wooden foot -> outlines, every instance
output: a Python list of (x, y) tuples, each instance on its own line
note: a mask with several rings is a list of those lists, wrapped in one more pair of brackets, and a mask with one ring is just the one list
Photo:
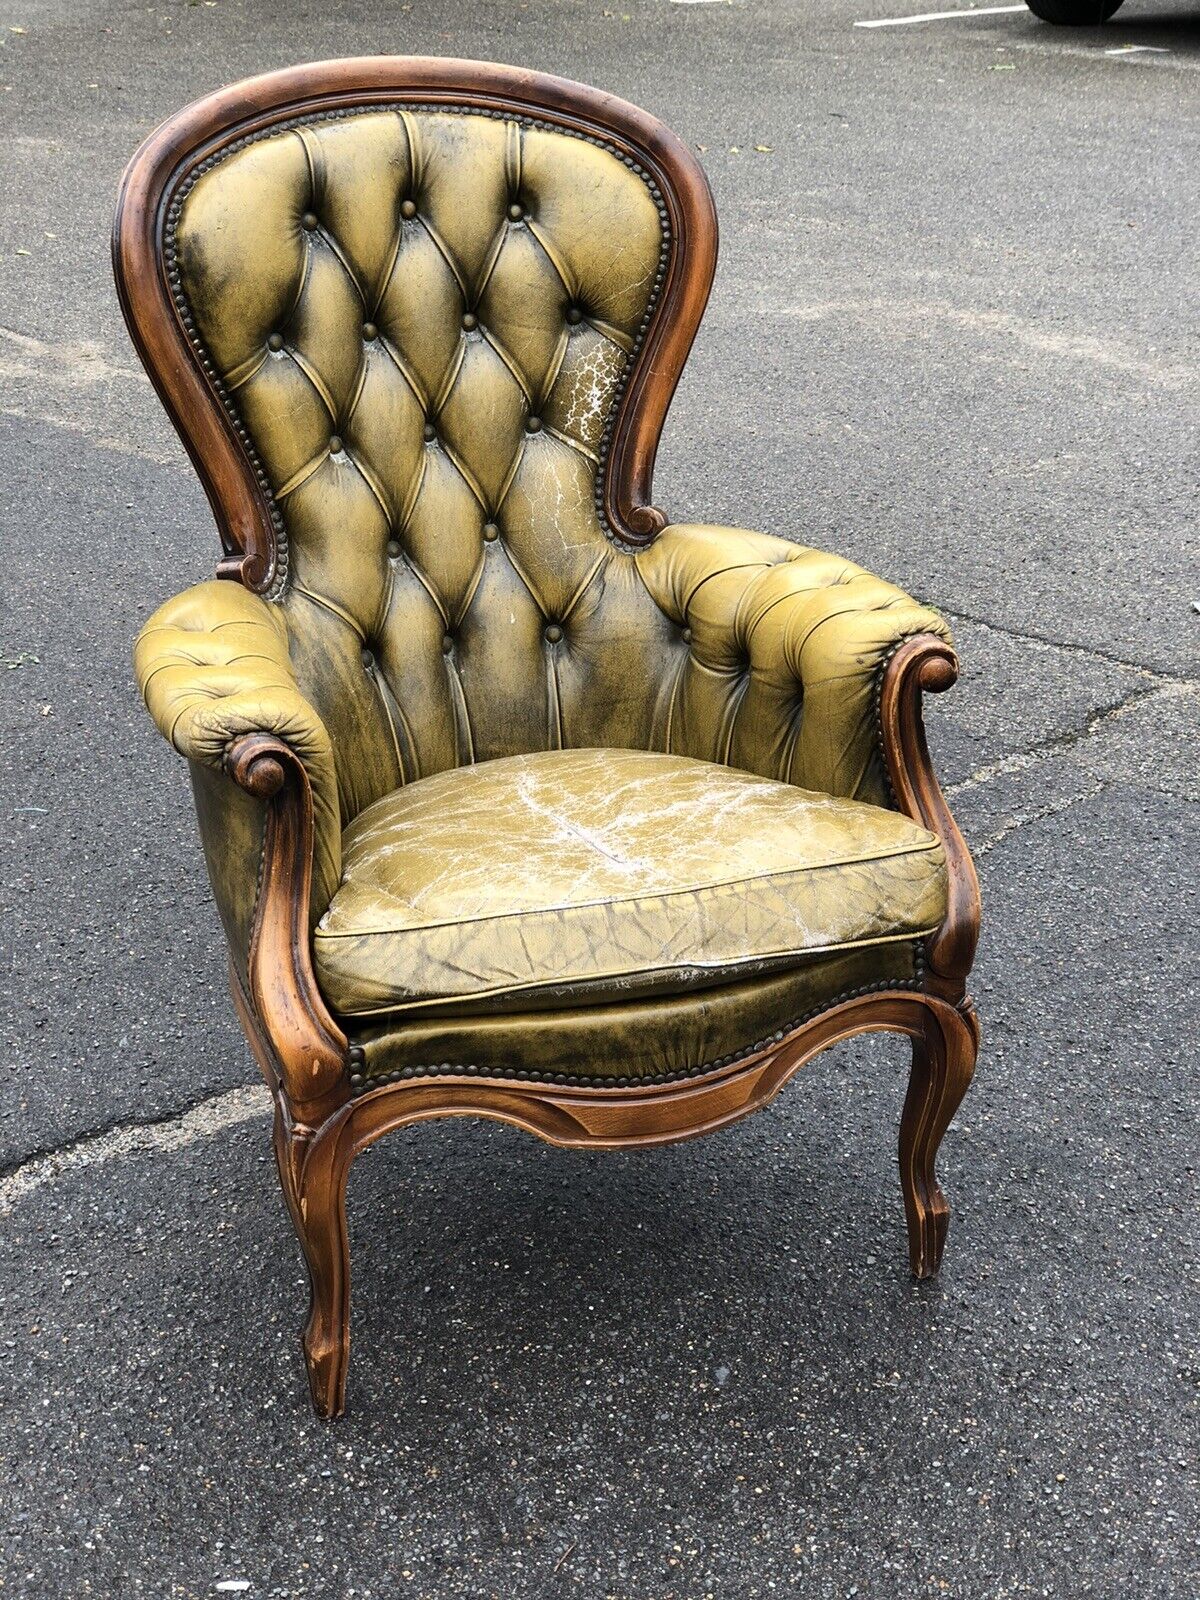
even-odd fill
[(968, 1000), (958, 1007), (930, 998), (926, 1006), (924, 1032), (913, 1039), (913, 1066), (901, 1121), (899, 1148), (900, 1172), (908, 1227), (911, 1271), (919, 1280), (936, 1275), (940, 1266), (949, 1222), (949, 1205), (935, 1175), (935, 1160), (941, 1140), (970, 1083), (978, 1049), (978, 1022)]
[(314, 1410), (320, 1417), (328, 1419), (343, 1415), (349, 1354), (349, 1257), (343, 1186), (335, 1193), (330, 1193), (316, 1206), (310, 1198), (302, 1198), (301, 1205), (307, 1211), (303, 1241), (310, 1279), (310, 1309), (304, 1332), (303, 1343)]
[(277, 1111), (275, 1146), (283, 1192), (306, 1260), (310, 1286), (310, 1307), (302, 1340), (314, 1410), (325, 1420), (343, 1415), (349, 1354), (349, 1248), (345, 1204), (348, 1165), (338, 1161), (337, 1140), (312, 1139), (311, 1130), (287, 1129)]

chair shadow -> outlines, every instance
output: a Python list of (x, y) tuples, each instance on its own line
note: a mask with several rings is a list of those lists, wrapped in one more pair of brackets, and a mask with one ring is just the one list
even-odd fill
[[(627, 1420), (605, 1445), (632, 1466), (665, 1428), (694, 1430), (698, 1415), (738, 1393), (737, 1405), (770, 1415), (793, 1396), (820, 1389), (832, 1427), (871, 1433), (886, 1422), (862, 1376), (884, 1362), (899, 1376), (923, 1372), (938, 1325), (939, 1288), (910, 1284), (900, 1191), (890, 1147), (906, 1076), (897, 1071), (895, 1081), (866, 1085), (889, 1135), (865, 1171), (861, 1153), (839, 1162), (828, 1141), (826, 1107), (839, 1099), (836, 1087), (823, 1085), (816, 1114), (798, 1121), (780, 1106), (702, 1140), (649, 1151), (600, 1154), (556, 1150), (512, 1129), (464, 1119), (412, 1128), (369, 1153), (351, 1181), (350, 1216), (355, 1275), (347, 1423), (369, 1431), (400, 1409), (418, 1425), (433, 1453), (447, 1418), (489, 1434), (525, 1433), (531, 1396), (539, 1415), (569, 1419), (584, 1409), (594, 1427), (613, 1405)], [(845, 1113), (850, 1130), (863, 1107)]]

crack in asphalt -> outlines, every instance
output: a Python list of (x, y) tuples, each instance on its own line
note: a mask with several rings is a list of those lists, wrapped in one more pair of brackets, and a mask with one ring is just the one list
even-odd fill
[(1165, 669), (1152, 667), (1091, 646), (1061, 640), (1048, 636), (1007, 626), (977, 615), (943, 606), (936, 607), (940, 614), (953, 621), (966, 623), (1005, 637), (1050, 649), (1059, 650), (1129, 671), (1156, 682), (1180, 684), (1195, 689), (1200, 689), (1200, 680)]
[(1198, 687), (1185, 680), (1171, 680), (1148, 688), (1137, 688), (1111, 705), (1095, 708), (1086, 715), (1083, 725), (1054, 735), (1045, 740), (980, 767), (968, 777), (943, 789), (949, 798), (992, 781), (997, 778), (1027, 771), (1090, 740), (1109, 723), (1117, 721), (1144, 705), (1157, 700), (1176, 700), (1192, 695)]
[(66, 1173), (97, 1165), (136, 1152), (166, 1153), (182, 1149), (206, 1137), (267, 1114), (271, 1105), (269, 1094), (262, 1084), (250, 1084), (219, 1092), (170, 1117), (149, 1123), (119, 1124), (81, 1136), (58, 1147), (37, 1152), (7, 1169), (0, 1177), (0, 1217), (7, 1216), (18, 1201)]
[(1096, 797), (1113, 785), (1097, 779), (1094, 784), (1080, 792), (1048, 803), (1032, 811), (1023, 812), (1012, 818), (987, 839), (971, 846), (971, 854), (976, 859), (986, 856), (997, 846), (1013, 834), (1034, 823), (1062, 813), (1082, 802)]

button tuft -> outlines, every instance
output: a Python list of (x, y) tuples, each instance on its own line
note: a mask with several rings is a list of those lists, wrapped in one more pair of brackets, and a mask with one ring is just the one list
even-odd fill
[(545, 628), (544, 633), (545, 640), (549, 643), (556, 644), (562, 640), (563, 636), (563, 631), (560, 625), (552, 623)]
[(478, 320), (476, 315), (470, 312), (466, 312), (462, 318), (462, 325), (463, 329), (469, 332), (474, 330), (478, 325)]
[(531, 415), (527, 417), (525, 425), (527, 432), (533, 434), (539, 432), (543, 426), (540, 417)]
[(329, 450), (331, 454), (337, 454), (341, 452), (343, 448), (343, 442), (339, 436), (334, 435), (329, 438)]
[(417, 214), (417, 207), (415, 202), (411, 199), (405, 199), (401, 204), (400, 208), (401, 216), (407, 220), (415, 218)]
[(483, 539), (488, 542), (494, 542), (499, 536), (500, 531), (497, 524), (493, 522), (489, 522), (483, 525), (482, 533)]
[(368, 648), (364, 647), (361, 652), (362, 666), (369, 671), (374, 665), (374, 657), (372, 651)]
[(362, 336), (365, 342), (372, 342), (378, 337), (378, 330), (375, 324), (371, 322), (364, 322), (362, 329)]
[(437, 438), (437, 430), (432, 422), (426, 422), (423, 428), (423, 437), (426, 442), (431, 442)]
[(508, 216), (511, 221), (516, 222), (523, 220), (526, 214), (523, 206), (516, 202), (512, 202), (508, 208)]
[(398, 540), (393, 539), (388, 541), (386, 549), (389, 557), (394, 559), (399, 557), (403, 551), (401, 545)]
[(267, 342), (270, 350), (274, 352), (278, 352), (282, 350), (284, 343), (283, 337), (278, 333), (272, 333), (269, 337)]
[(318, 225), (318, 218), (313, 212), (309, 211), (304, 213), (301, 219), (302, 227), (307, 231), (314, 231)]
[(445, 655), (450, 655), (454, 647), (454, 638), (448, 633), (443, 636), (442, 643), (442, 650)]
[(692, 639), (692, 631), (690, 627), (684, 627), (681, 635), (683, 642), (690, 644)]
[(575, 306), (570, 306), (566, 313), (566, 319), (569, 324), (573, 325), (577, 325), (581, 323), (583, 319), (583, 314), (579, 307)]

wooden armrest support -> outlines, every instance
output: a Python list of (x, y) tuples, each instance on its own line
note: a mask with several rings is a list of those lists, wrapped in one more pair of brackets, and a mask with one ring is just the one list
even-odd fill
[(272, 1050), (282, 1089), (295, 1122), (316, 1126), (348, 1097), (347, 1039), (329, 1012), (318, 987), (312, 963), (309, 917), (313, 854), (313, 803), (309, 779), (302, 759), (287, 743), (272, 735), (256, 732), (237, 739), (226, 752), (225, 767), (233, 781), (267, 805), (267, 824), (248, 963), (249, 997)]
[(927, 981), (930, 988), (956, 1004), (962, 997), (975, 952), (980, 920), (980, 892), (974, 864), (933, 770), (922, 717), (922, 693), (943, 693), (958, 680), (958, 662), (954, 650), (944, 639), (932, 634), (918, 634), (903, 641), (890, 656), (884, 668), (880, 690), (879, 721), (884, 760), (897, 808), (939, 836), (945, 848), (949, 880), (948, 908), (944, 924), (926, 941)]

